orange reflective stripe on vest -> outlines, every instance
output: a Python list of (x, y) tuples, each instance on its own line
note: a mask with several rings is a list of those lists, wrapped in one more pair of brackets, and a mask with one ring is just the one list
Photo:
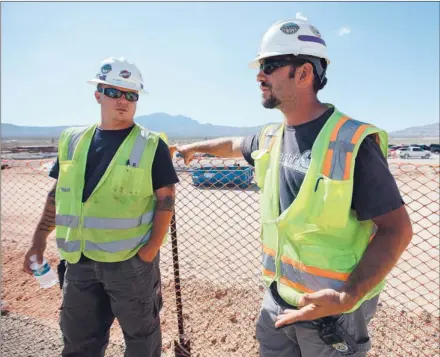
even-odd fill
[(296, 283), (282, 276), (281, 278), (280, 276), (280, 283), (281, 283), (294, 289), (301, 292), (306, 293), (311, 293), (316, 292), (298, 283)]
[(280, 265), (281, 269), (281, 273), (283, 277), (295, 285), (298, 290), (305, 292), (316, 291), (328, 288), (339, 291), (342, 287), (350, 274), (331, 271), (298, 263), (298, 262), (285, 256), (282, 256)]
[(262, 259), (263, 265), (263, 274), (267, 276), (273, 277), (275, 275), (276, 271), (275, 259), (276, 253), (275, 251), (267, 247), (263, 246), (263, 255)]
[[(298, 262), (286, 256), (282, 256), (280, 264), (281, 274), (280, 282), (286, 285), (294, 288), (300, 291), (307, 292), (311, 292), (326, 288), (340, 290), (343, 285), (348, 278), (349, 274), (331, 271), (298, 263)], [(268, 247), (263, 246), (263, 274), (269, 277), (273, 277), (276, 272), (276, 267), (275, 260), (276, 252)]]
[(331, 134), (329, 147), (327, 151), (323, 167), (323, 174), (328, 177), (335, 180), (348, 180), (350, 177), (352, 157), (355, 145), (359, 140), (364, 132), (370, 125), (346, 117), (342, 117), (334, 128)]

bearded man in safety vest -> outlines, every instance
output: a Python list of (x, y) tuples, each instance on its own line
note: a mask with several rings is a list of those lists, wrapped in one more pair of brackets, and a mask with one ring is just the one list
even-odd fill
[(124, 333), (127, 357), (159, 357), (161, 353), (161, 336), (159, 314), (162, 306), (161, 285), (159, 265), (159, 250), (170, 225), (175, 199), (175, 185), (178, 181), (167, 144), (159, 134), (145, 129), (133, 122), (139, 94), (145, 90), (140, 70), (132, 63), (123, 58), (110, 58), (103, 60), (97, 77), (87, 82), (96, 86), (95, 98), (101, 108), (101, 122), (92, 126), (67, 129), (60, 135), (58, 157), (49, 175), (58, 181), (49, 193), (41, 220), (33, 237), (32, 245), (25, 257), (23, 269), (29, 273), (30, 256), (36, 254), (38, 261), (42, 261), (48, 235), (56, 227), (56, 241), (59, 251), (67, 266), (64, 281), (60, 325), (64, 339), (63, 357), (73, 356), (90, 357), (104, 356), (109, 339), (109, 330), (116, 317)]
[(325, 87), (328, 61), (326, 44), (318, 30), (305, 20), (287, 20), (274, 23), (263, 37), (258, 56), (250, 65), (259, 69), (257, 80), (261, 86), (263, 106), (268, 109), (277, 108), (284, 114), (284, 123), (265, 126), (258, 134), (243, 138), (223, 138), (176, 147), (188, 165), (196, 151), (231, 158), (243, 158), (255, 168), (255, 177), (261, 193), (261, 226), (263, 279), (267, 287), (256, 331), (261, 357), (332, 357), (347, 355), (365, 356), (371, 345), (367, 325), (377, 308), (379, 293), (383, 290), (386, 276), (396, 263), (412, 238), (411, 223), (395, 181), (387, 166), (387, 134), (375, 126), (350, 118), (332, 105), (321, 103), (317, 97), (317, 92)]

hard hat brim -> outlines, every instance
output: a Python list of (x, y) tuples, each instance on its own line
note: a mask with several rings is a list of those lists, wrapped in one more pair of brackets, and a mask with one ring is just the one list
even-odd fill
[[(258, 69), (260, 65), (260, 60), (267, 58), (284, 55), (291, 55), (298, 56), (292, 53), (276, 52), (269, 52), (267, 53), (263, 53), (265, 54), (256, 57), (253, 61), (248, 64), (249, 68), (254, 69)], [(326, 60), (328, 66), (330, 64), (330, 60), (327, 59), (327, 58), (323, 58)]]
[(121, 82), (121, 84), (117, 84), (102, 80), (98, 79), (92, 79), (85, 82), (95, 85), (100, 84), (107, 84), (107, 85), (119, 87), (124, 88), (131, 90), (136, 90), (140, 93), (138, 94), (148, 94), (148, 92), (144, 89), (135, 89), (124, 86)]
[(281, 52), (268, 52), (266, 53), (265, 53), (256, 57), (253, 61), (248, 64), (249, 68), (254, 69), (258, 69), (260, 65), (260, 60), (266, 58), (284, 55), (287, 53)]

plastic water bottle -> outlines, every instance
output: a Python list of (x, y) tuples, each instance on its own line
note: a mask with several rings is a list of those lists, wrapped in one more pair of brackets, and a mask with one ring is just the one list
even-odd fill
[(38, 264), (36, 260), (36, 255), (32, 255), (30, 258), (31, 263), (30, 268), (39, 283), (41, 288), (49, 288), (53, 286), (59, 282), (57, 275), (53, 270), (47, 261), (43, 258), (42, 264)]

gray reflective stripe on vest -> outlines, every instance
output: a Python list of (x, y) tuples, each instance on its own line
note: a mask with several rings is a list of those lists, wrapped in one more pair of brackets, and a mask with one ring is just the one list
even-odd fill
[(79, 218), (78, 216), (66, 215), (61, 215), (57, 214), (56, 217), (56, 225), (59, 226), (65, 226), (73, 228), (77, 227), (79, 224)]
[(134, 249), (139, 245), (147, 242), (151, 235), (151, 230), (149, 230), (146, 235), (141, 236), (117, 241), (96, 243), (88, 241), (85, 242), (85, 251), (101, 251), (109, 253), (115, 253), (126, 250)]
[(62, 250), (69, 253), (76, 252), (80, 251), (81, 243), (81, 241), (66, 241), (66, 239), (64, 238), (56, 238), (57, 247)]
[[(84, 228), (101, 229), (128, 229), (135, 228), (143, 224), (147, 224), (152, 222), (154, 216), (154, 212), (147, 212), (141, 216), (133, 218), (111, 218), (89, 217), (84, 217)], [(65, 226), (73, 228), (78, 227), (79, 223), (79, 216), (60, 215), (56, 215), (56, 225), (61, 226)]]
[(70, 136), (70, 138), (68, 146), (68, 153), (67, 160), (72, 160), (74, 152), (79, 140), (84, 132), (89, 128), (87, 127), (79, 129), (78, 130), (73, 132)]
[(276, 272), (276, 269), (274, 257), (271, 256), (263, 252), (263, 264), (264, 268), (274, 273)]
[[(110, 253), (116, 253), (121, 251), (133, 249), (137, 247), (138, 245), (146, 243), (149, 239), (151, 235), (151, 229), (145, 235), (128, 239), (117, 241), (108, 242), (96, 243), (89, 241), (85, 241), (85, 251), (102, 251)], [(67, 241), (63, 238), (57, 238), (56, 240), (58, 248), (63, 250), (68, 253), (79, 252), (81, 245), (81, 241)]]
[(131, 152), (129, 160), (131, 166), (137, 167), (139, 164), (142, 158), (145, 148), (147, 144), (148, 131), (142, 128), (140, 128), (140, 130), (136, 138), (136, 140)]
[(143, 224), (146, 224), (152, 222), (154, 216), (154, 212), (148, 212), (141, 216), (136, 218), (109, 218), (87, 217), (84, 218), (84, 228), (99, 229), (126, 229), (135, 228)]
[(259, 148), (262, 149), (268, 149), (270, 144), (271, 139), (276, 136), (277, 132), (280, 128), (282, 124), (271, 124), (266, 130), (264, 134), (264, 137), (263, 146)]
[(357, 130), (363, 125), (365, 125), (365, 123), (357, 121), (358, 120), (348, 119), (341, 127), (338, 132), (337, 137), (335, 141), (330, 142), (329, 147), (333, 152), (330, 173), (329, 178), (336, 180), (343, 180), (346, 166), (346, 161), (347, 153), (352, 153), (356, 145), (351, 142)]
[(280, 263), (281, 274), (289, 280), (293, 282), (301, 285), (311, 290), (316, 291), (323, 289), (329, 288), (338, 291), (342, 288), (345, 282), (340, 280), (322, 277), (317, 276), (300, 270), (287, 263), (281, 262)]

